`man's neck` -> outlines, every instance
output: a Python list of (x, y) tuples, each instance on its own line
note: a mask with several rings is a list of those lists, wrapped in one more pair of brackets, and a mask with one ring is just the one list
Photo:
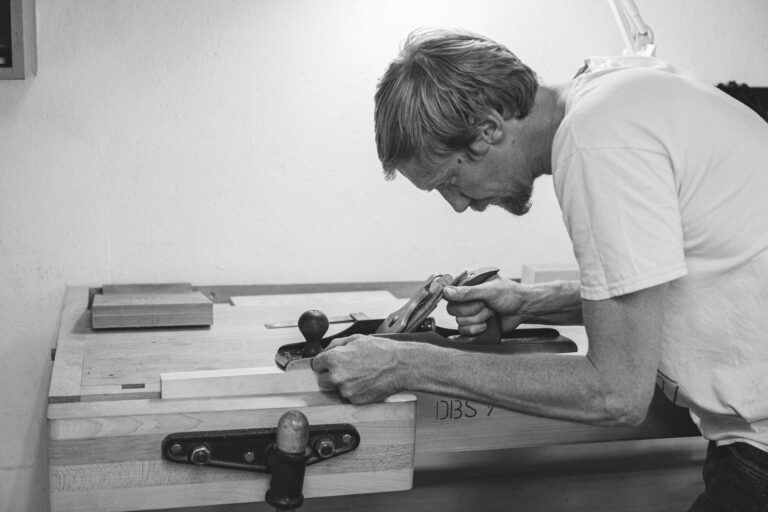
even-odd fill
[(542, 174), (551, 174), (551, 151), (555, 135), (565, 114), (565, 108), (568, 95), (571, 85), (570, 81), (559, 84), (541, 84), (538, 89), (533, 107), (527, 119), (529, 125), (525, 132), (525, 136), (528, 140), (523, 142), (529, 147), (535, 148), (537, 159), (536, 166)]

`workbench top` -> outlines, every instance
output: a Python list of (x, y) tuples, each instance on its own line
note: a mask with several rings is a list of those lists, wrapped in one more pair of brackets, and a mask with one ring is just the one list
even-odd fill
[[(160, 398), (160, 373), (186, 371), (228, 369), (274, 365), (274, 357), (280, 345), (304, 341), (297, 328), (268, 329), (264, 323), (295, 319), (307, 309), (320, 309), (331, 315), (342, 315), (361, 310), (373, 318), (386, 315), (402, 301), (386, 291), (344, 292), (231, 297), (231, 303), (214, 303), (214, 322), (211, 327), (191, 328), (127, 329), (91, 330), (88, 288), (69, 288), (65, 298), (48, 403), (114, 400), (141, 398)], [(331, 324), (328, 335), (346, 328), (350, 324)]]
[[(204, 291), (220, 301), (214, 304), (213, 326), (206, 328), (180, 328), (91, 330), (89, 306), (93, 288), (68, 288), (64, 303), (49, 395), (51, 490), (53, 510), (124, 510), (261, 501), (266, 483), (263, 475), (196, 467), (178, 467), (159, 458), (159, 442), (170, 432), (249, 428), (274, 426), (280, 414), (289, 409), (305, 410), (312, 423), (351, 423), (360, 429), (363, 439), (360, 450), (333, 460), (324, 468), (308, 471), (305, 493), (308, 497), (407, 489), (411, 484), (415, 458), (430, 455), (559, 444), (696, 435), (686, 413), (657, 397), (647, 420), (639, 427), (605, 428), (535, 417), (465, 400), (422, 393), (410, 398), (354, 407), (336, 393), (318, 393), (165, 400), (161, 398), (160, 373), (272, 366), (278, 346), (303, 341), (297, 327), (268, 329), (266, 323), (296, 320), (306, 309), (322, 309), (329, 317), (361, 312), (372, 318), (384, 318), (408, 300), (381, 289), (366, 290), (356, 286), (356, 290), (282, 294), (273, 289), (269, 295), (233, 295), (223, 299), (211, 286)], [(584, 354), (588, 343), (583, 327), (557, 327), (561, 334), (573, 340)], [(441, 307), (434, 313), (439, 326), (453, 327), (452, 320)], [(329, 335), (349, 327), (349, 323), (330, 324)]]

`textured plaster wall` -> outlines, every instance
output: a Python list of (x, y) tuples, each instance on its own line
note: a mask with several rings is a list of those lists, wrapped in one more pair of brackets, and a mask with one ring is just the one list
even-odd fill
[[(46, 396), (60, 305), (65, 285), (184, 280), (202, 284), (410, 280), (467, 266), (499, 265), (507, 275), (518, 276), (522, 262), (572, 262), (572, 256), (549, 180), (540, 180), (531, 214), (520, 219), (498, 212), (455, 214), (439, 196), (418, 191), (402, 178), (386, 184), (381, 176), (373, 142), (372, 97), (376, 82), (409, 30), (425, 25), (469, 28), (503, 41), (550, 82), (568, 79), (587, 55), (619, 53), (623, 45), (604, 0), (351, 1), (347, 0), (37, 0), (39, 75), (26, 81), (0, 82), (0, 427), (0, 511), (47, 510)], [(657, 35), (661, 55), (713, 83), (731, 79), (768, 86), (768, 4), (763, 0), (636, 0)]]

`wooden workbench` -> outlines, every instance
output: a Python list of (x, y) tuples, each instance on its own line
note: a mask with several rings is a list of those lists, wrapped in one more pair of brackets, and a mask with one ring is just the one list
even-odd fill
[[(374, 504), (380, 495), (383, 506), (396, 497), (420, 499), (419, 483), (442, 472), (473, 468), (479, 475), (498, 465), (509, 469), (506, 453), (513, 450), (532, 467), (544, 467), (560, 457), (542, 459), (535, 451), (545, 447), (638, 439), (663, 439), (696, 434), (685, 412), (657, 397), (646, 422), (635, 428), (601, 428), (535, 417), (454, 398), (425, 394), (399, 395), (382, 404), (352, 406), (335, 394), (244, 396), (214, 399), (161, 400), (159, 374), (166, 372), (226, 369), (271, 365), (278, 346), (302, 340), (297, 328), (266, 329), (266, 322), (296, 319), (306, 309), (320, 309), (332, 316), (361, 311), (376, 319), (398, 308), (420, 283), (377, 283), (369, 285), (328, 285), (198, 288), (214, 301), (214, 322), (211, 328), (91, 331), (88, 306), (97, 289), (69, 288), (65, 298), (49, 397), (51, 499), (53, 510), (143, 510), (262, 501), (269, 477), (231, 470), (178, 466), (159, 459), (159, 442), (171, 432), (275, 426), (279, 414), (294, 407), (306, 412), (312, 423), (352, 423), (360, 430), (363, 441), (357, 452), (308, 468), (304, 494), (309, 498), (410, 489), (413, 479), (414, 461), (426, 471), (416, 475), (416, 489), (407, 493), (381, 494), (344, 498), (350, 502)], [(560, 329), (585, 351), (586, 338), (581, 327)], [(328, 510), (339, 509), (338, 497), (310, 500), (305, 509), (325, 503)], [(572, 465), (585, 458), (582, 452), (565, 451)], [(344, 329), (349, 324), (332, 324), (328, 334)], [(442, 474), (438, 481), (451, 481), (451, 474)], [(438, 313), (438, 324), (448, 321)], [(486, 473), (483, 482), (494, 481)]]

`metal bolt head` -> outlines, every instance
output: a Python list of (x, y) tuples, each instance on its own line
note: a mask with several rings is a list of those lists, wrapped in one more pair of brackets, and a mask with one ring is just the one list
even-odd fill
[(330, 457), (334, 454), (335, 450), (335, 444), (333, 440), (329, 438), (325, 437), (317, 440), (314, 445), (314, 449), (320, 458), (325, 459)]
[(254, 452), (253, 451), (249, 451), (244, 454), (244, 460), (249, 463), (250, 463), (254, 462), (256, 457)]
[(200, 445), (193, 449), (190, 455), (190, 461), (197, 465), (205, 465), (209, 463), (211, 458), (211, 452), (209, 448), (204, 445)]
[(350, 445), (353, 441), (353, 439), (352, 435), (348, 434), (344, 434), (342, 437), (342, 443), (346, 446)]
[(174, 443), (170, 448), (170, 450), (171, 454), (175, 455), (179, 455), (181, 454), (183, 449), (180, 443)]
[(427, 317), (429, 318), (425, 319), (423, 323), (421, 324), (420, 329), (424, 331), (435, 331), (436, 329), (436, 323), (434, 318), (432, 317)]

